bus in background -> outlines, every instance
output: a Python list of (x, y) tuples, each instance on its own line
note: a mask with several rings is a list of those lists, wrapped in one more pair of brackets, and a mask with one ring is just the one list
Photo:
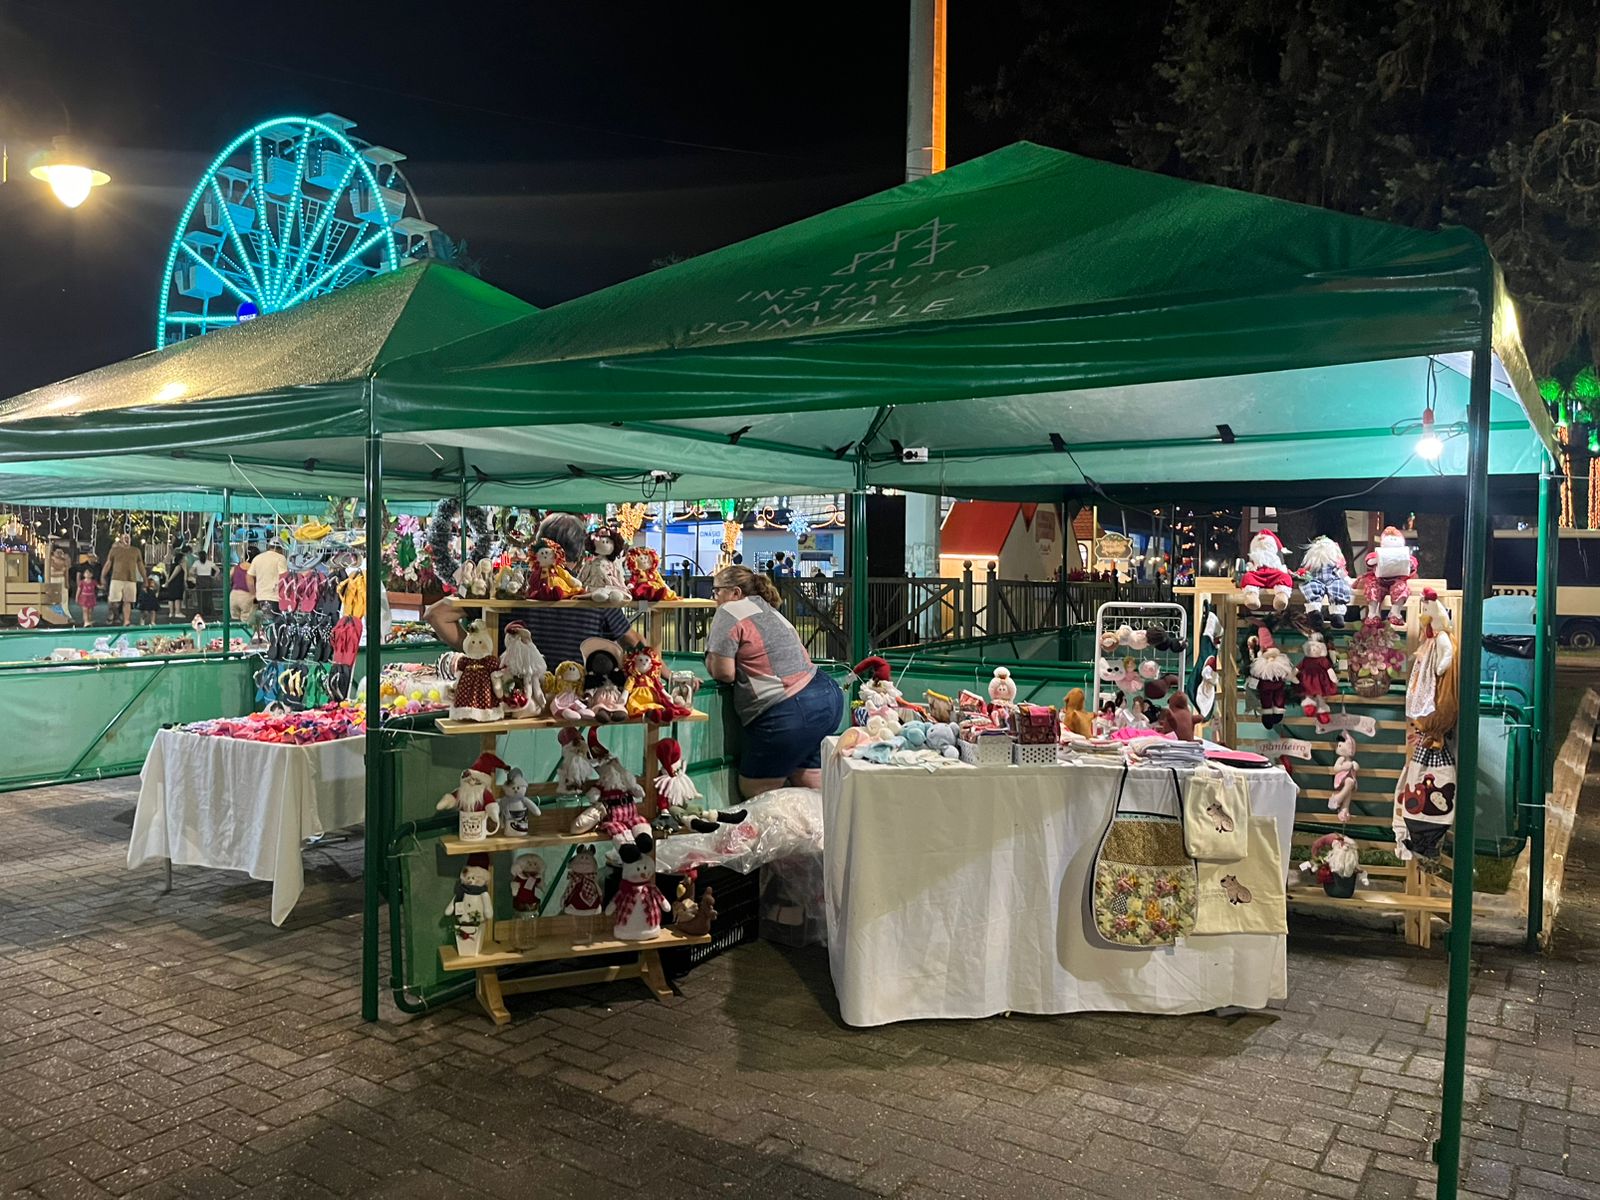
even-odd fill
[[(1600, 530), (1561, 530), (1558, 575), (1556, 633), (1559, 644), (1585, 650), (1600, 647)], [(1494, 530), (1491, 541), (1490, 573), (1491, 591), (1496, 595), (1535, 594), (1538, 545), (1537, 531), (1533, 529)]]

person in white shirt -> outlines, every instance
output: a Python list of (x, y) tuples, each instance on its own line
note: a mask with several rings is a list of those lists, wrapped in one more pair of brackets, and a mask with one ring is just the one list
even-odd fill
[(278, 580), (288, 569), (287, 561), (277, 542), (273, 542), (249, 564), (247, 574), (253, 585), (257, 604), (269, 614), (278, 612)]

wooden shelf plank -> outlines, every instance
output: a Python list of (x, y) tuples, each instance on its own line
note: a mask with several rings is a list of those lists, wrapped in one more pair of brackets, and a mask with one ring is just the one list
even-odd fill
[[(1359, 771), (1359, 778), (1400, 779), (1402, 772), (1399, 768), (1372, 768), (1362, 767)], [(1322, 774), (1332, 774), (1337, 769), (1335, 764), (1327, 764), (1294, 760), (1294, 771), (1297, 775), (1303, 772), (1316, 772)]]
[(668, 929), (648, 940), (624, 941), (609, 937), (575, 940), (571, 935), (557, 935), (539, 938), (529, 949), (519, 950), (498, 942), (487, 944), (482, 953), (470, 957), (459, 955), (453, 945), (440, 947), (441, 966), (446, 971), (483, 970), (529, 963), (561, 960), (595, 955), (665, 950), (710, 943), (710, 935), (683, 936)]
[(1342, 899), (1330, 897), (1318, 890), (1314, 892), (1308, 888), (1290, 887), (1287, 894), (1289, 903), (1303, 906), (1323, 908), (1356, 907), (1393, 911), (1417, 911), (1448, 914), (1452, 906), (1449, 896), (1422, 896), (1378, 889), (1358, 889), (1352, 897)]
[[(1354, 803), (1381, 803), (1392, 804), (1394, 798), (1392, 793), (1384, 793), (1362, 790), (1358, 790), (1353, 795)], [(1300, 791), (1301, 796), (1311, 799), (1328, 800), (1331, 796), (1331, 789), (1321, 789), (1307, 788)]]
[(441, 841), (445, 853), (450, 856), (463, 856), (478, 853), (503, 853), (536, 848), (598, 843), (607, 839), (594, 832), (580, 834), (503, 835), (490, 837), (480, 841), (464, 841), (456, 836), (446, 836)]
[[(1312, 718), (1307, 718), (1302, 715), (1286, 715), (1283, 723), (1325, 730), (1332, 734), (1337, 732), (1317, 722)], [(1407, 722), (1403, 720), (1375, 720), (1375, 727), (1381, 730), (1402, 731), (1406, 728)], [(1366, 747), (1372, 743), (1361, 741), (1361, 746)], [(1364, 735), (1357, 734), (1358, 739)]]
[(1358, 813), (1352, 813), (1349, 822), (1341, 822), (1336, 813), (1326, 812), (1319, 813), (1315, 812), (1309, 813), (1297, 812), (1294, 818), (1294, 823), (1301, 824), (1340, 826), (1354, 826), (1359, 825), (1372, 826), (1382, 824), (1389, 819), (1387, 815), (1379, 816), (1363, 816)]
[(495, 721), (466, 721), (441, 718), (436, 723), (437, 730), (446, 735), (495, 734), (527, 730), (542, 730), (595, 727), (601, 729), (630, 726), (652, 726), (659, 728), (670, 724), (708, 721), (707, 713), (696, 710), (689, 715), (672, 721), (661, 723), (634, 720), (607, 723), (594, 720), (576, 721), (563, 721), (546, 718), (520, 718)]
[(489, 611), (509, 611), (522, 609), (565, 608), (610, 609), (648, 607), (652, 610), (671, 610), (711, 609), (716, 607), (715, 601), (707, 599), (681, 598), (651, 603), (633, 600), (621, 601), (598, 601), (580, 598), (555, 601), (540, 601), (525, 599), (495, 599), (454, 597), (453, 602), (460, 607), (480, 608)]

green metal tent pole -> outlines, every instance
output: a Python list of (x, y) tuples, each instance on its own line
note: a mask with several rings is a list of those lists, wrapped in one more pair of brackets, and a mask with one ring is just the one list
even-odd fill
[(1532, 736), (1532, 796), (1527, 818), (1530, 844), (1526, 949), (1538, 951), (1543, 922), (1546, 803), (1550, 785), (1547, 769), (1549, 745), (1556, 732), (1550, 727), (1554, 717), (1554, 633), (1557, 608), (1557, 557), (1559, 545), (1559, 505), (1552, 493), (1560, 485), (1547, 467), (1540, 475), (1534, 676)]
[(231, 533), (232, 507), (232, 487), (223, 487), (222, 492), (222, 547), (220, 581), (220, 591), (222, 614), (222, 655), (225, 660), (230, 651), (232, 626), (231, 609), (231, 572), (233, 567)]
[(1469, 998), (1471, 986), (1471, 945), (1476, 822), (1483, 601), (1485, 587), (1488, 528), (1487, 491), (1491, 355), (1488, 322), (1493, 318), (1493, 285), (1483, 288), (1484, 337), (1473, 355), (1467, 425), (1468, 446), (1464, 530), (1463, 580), (1458, 624), (1459, 702), (1457, 761), (1458, 796), (1452, 874), (1449, 967), (1440, 1134), (1433, 1151), (1438, 1170), (1437, 1198), (1455, 1200), (1459, 1180)]
[(856, 483), (852, 493), (850, 535), (851, 603), (851, 645), (852, 663), (858, 663), (870, 653), (868, 618), (869, 595), (867, 555), (867, 463), (864, 451), (858, 451), (856, 462)]
[(364, 899), (362, 957), (362, 1018), (374, 1022), (379, 1016), (379, 916), (381, 860), (388, 833), (382, 820), (382, 772), (377, 768), (382, 750), (382, 716), (380, 704), (381, 649), (382, 637), (381, 612), (382, 471), (381, 435), (369, 432), (366, 447), (366, 562), (368, 597), (366, 616), (366, 644), (363, 664), (366, 682)]
[(458, 514), (460, 525), (459, 556), (463, 565), (467, 562), (470, 549), (469, 534), (466, 513), (468, 498), (468, 490), (466, 472), (467, 467), (464, 450), (458, 450), (459, 477), (458, 482)]
[(1064, 492), (1058, 507), (1060, 525), (1058, 538), (1061, 549), (1061, 563), (1058, 575), (1056, 593), (1058, 633), (1057, 658), (1059, 662), (1069, 661), (1070, 639), (1068, 616), (1069, 591), (1067, 550), (1071, 527), (1071, 503)]

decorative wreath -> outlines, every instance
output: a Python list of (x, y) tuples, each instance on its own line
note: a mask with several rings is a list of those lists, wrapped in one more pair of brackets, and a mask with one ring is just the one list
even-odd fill
[[(431, 551), (435, 570), (443, 579), (453, 579), (460, 564), (456, 552), (458, 542), (453, 524), (460, 511), (459, 500), (447, 499), (439, 503), (428, 528), (427, 541)], [(469, 555), (475, 563), (489, 556), (492, 538), (492, 533), (487, 515), (481, 507), (469, 505), (465, 510), (464, 522), (468, 533), (474, 539)]]

